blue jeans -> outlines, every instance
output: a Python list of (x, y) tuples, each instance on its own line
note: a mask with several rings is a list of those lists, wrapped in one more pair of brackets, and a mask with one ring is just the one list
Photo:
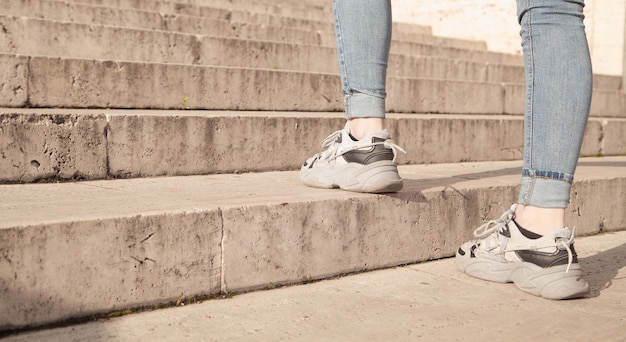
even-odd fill
[(345, 107), (345, 114), (348, 119), (355, 117), (385, 117), (386, 75), (391, 37), (391, 5), (389, 1), (381, 0), (333, 0), (333, 7), (336, 37)]
[[(520, 192), (518, 203), (547, 208), (565, 208), (569, 199), (570, 191), (590, 108), (592, 88), (592, 69), (583, 21), (584, 0), (517, 0), (517, 15), (520, 24), (526, 75), (526, 89), (524, 147), (524, 159)], [(371, 117), (385, 118), (385, 84), (387, 63), (391, 38), (391, 6), (388, 0), (332, 0), (341, 77), (345, 103), (346, 118)]]

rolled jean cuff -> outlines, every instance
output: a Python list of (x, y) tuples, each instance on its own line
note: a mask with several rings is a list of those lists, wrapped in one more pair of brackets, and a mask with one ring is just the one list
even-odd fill
[(523, 175), (521, 182), (518, 203), (524, 205), (529, 205), (542, 208), (566, 208), (570, 197), (571, 183), (568, 179), (572, 177), (556, 178), (550, 178), (538, 176)]
[(357, 118), (385, 118), (385, 98), (383, 97), (357, 92), (352, 93), (344, 96), (345, 110), (345, 115), (346, 119)]

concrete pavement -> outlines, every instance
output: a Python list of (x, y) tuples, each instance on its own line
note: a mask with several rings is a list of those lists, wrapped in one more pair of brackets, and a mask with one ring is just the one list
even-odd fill
[(359, 274), (302, 285), (236, 295), (229, 299), (210, 300), (201, 303), (101, 320), (87, 324), (27, 333), (6, 338), (6, 342), (31, 341), (307, 341), (478, 341), (487, 339), (509, 341), (626, 341), (626, 232), (615, 232), (578, 238), (576, 247), (591, 290), (587, 298), (567, 301), (552, 301), (534, 297), (518, 290), (511, 284), (497, 284), (471, 278), (461, 273), (451, 258)]

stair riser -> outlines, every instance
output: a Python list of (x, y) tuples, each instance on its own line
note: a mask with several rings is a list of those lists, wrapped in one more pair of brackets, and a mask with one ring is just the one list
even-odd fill
[[(471, 239), (473, 229), (484, 223), (478, 215), (481, 208), (488, 209), (484, 217), (496, 217), (502, 213), (501, 204), (506, 206), (517, 201), (518, 176), (503, 177), (509, 185), (493, 183), (488, 187), (441, 187), (436, 191), (424, 190), (387, 196), (316, 203), (291, 204), (280, 206), (257, 206), (224, 212), (224, 268), (223, 288), (236, 291), (256, 289), (272, 284), (291, 284), (313, 279), (324, 279), (336, 275), (452, 256), (460, 244)], [(570, 205), (571, 210), (566, 215), (566, 221), (577, 227), (577, 235), (594, 234), (603, 231), (621, 230), (626, 228), (626, 216), (620, 208), (624, 201), (616, 201), (608, 208), (599, 208), (608, 196), (624, 196), (626, 179), (620, 179), (584, 182), (574, 185), (572, 192), (578, 196)], [(406, 184), (422, 190), (418, 182)], [(604, 217), (610, 217), (610, 223), (604, 222)], [(577, 209), (586, 211), (578, 216)]]
[[(210, 65), (323, 72), (338, 72), (334, 48), (272, 43), (266, 42), (168, 33), (160, 31), (137, 30), (109, 27), (92, 27), (88, 25), (55, 22), (42, 20), (0, 16), (0, 24), (11, 33), (0, 36), (0, 51), (14, 54), (91, 59), (162, 63)], [(46, 32), (55, 32), (55, 38), (50, 40)]]
[[(502, 212), (497, 203), (510, 203), (515, 200), (517, 177), (507, 170), (497, 183), (489, 185), (459, 181), (454, 188), (445, 187), (449, 180), (436, 180), (432, 183), (408, 184), (410, 191), (388, 196), (363, 196), (323, 201), (283, 203), (190, 210), (183, 213), (147, 213), (130, 217), (92, 219), (88, 218), (78, 221), (2, 229), (0, 242), (5, 258), (0, 260), (0, 266), (7, 277), (0, 288), (4, 298), (0, 312), (0, 330), (57, 321), (73, 317), (81, 317), (133, 307), (175, 301), (179, 295), (193, 296), (262, 288), (270, 285), (291, 284), (343, 274), (450, 256), (460, 243), (470, 238), (471, 230), (481, 223), (481, 215), (495, 216)], [(604, 199), (622, 197), (626, 182), (621, 179), (576, 182), (572, 192), (578, 194), (572, 201), (567, 220), (578, 227), (578, 235), (621, 229), (626, 228), (626, 216), (621, 208), (613, 208)]]
[[(130, 306), (157, 304), (175, 300), (181, 294), (211, 294), (220, 292), (221, 276), (221, 232), (219, 211), (207, 211), (186, 214), (182, 213), (115, 218), (56, 224), (52, 223), (43, 225), (0, 230), (0, 247), (5, 257), (0, 260), (2, 274), (11, 277), (0, 282), (3, 300), (0, 316), (0, 330), (63, 320), (72, 317), (83, 317), (100, 312), (111, 312)], [(24, 243), (18, 245), (8, 245), (20, 240)], [(37, 271), (39, 275), (34, 278), (32, 273)]]
[[(36, 107), (87, 108), (219, 109), (239, 110), (302, 111), (343, 111), (339, 79), (337, 75), (229, 68), (82, 60), (35, 57), (28, 59), (28, 66), (24, 69), (24, 59), (4, 54), (0, 58), (0, 74), (11, 76), (17, 73), (19, 77), (7, 80), (9, 88), (17, 91), (4, 91), (8, 97), (0, 99), (0, 106), (21, 107), (28, 105)], [(388, 83), (389, 96), (387, 108), (388, 112), (506, 114), (522, 114), (524, 106), (524, 85), (464, 82), (420, 79), (399, 79), (391, 78)], [(591, 116), (626, 117), (624, 94), (619, 92), (595, 91), (591, 112)], [(283, 89), (298, 89), (298, 96), (294, 96)]]
[[(332, 32), (309, 32), (298, 30), (286, 30), (282, 28), (244, 25), (213, 20), (209, 33), (246, 38), (242, 40), (212, 37), (202, 37), (170, 33), (84, 25), (25, 18), (7, 17), (2, 16), (0, 22), (7, 31), (0, 41), (0, 49), (6, 52), (30, 55), (138, 61), (247, 67), (337, 73), (337, 65)], [(419, 57), (391, 54), (388, 75), (393, 76), (482, 81), (491, 82), (523, 83), (524, 75), (521, 65), (496, 65), (451, 58), (480, 58), (484, 52), (468, 51), (464, 52), (459, 49), (447, 49), (453, 53), (445, 54), (446, 50), (422, 44), (410, 44), (420, 50), (408, 49), (408, 53), (418, 53)], [(616, 90), (620, 88), (621, 78), (596, 75), (594, 89)], [(158, 15), (161, 20), (173, 19), (163, 26), (196, 27), (182, 19), (191, 17), (164, 18)], [(271, 37), (281, 41), (304, 44), (308, 46), (262, 42), (254, 40), (266, 40)], [(443, 53), (443, 58), (428, 59), (421, 55)], [(56, 39), (52, 41), (44, 38), (52, 31), (57, 32)], [(151, 45), (137, 43), (146, 41), (157, 42)], [(311, 45), (322, 44), (326, 47), (316, 47)], [(106, 14), (104, 21), (112, 16)], [(125, 22), (133, 21), (125, 17)], [(500, 59), (493, 56), (487, 59)], [(90, 22), (101, 16), (95, 16)], [(102, 10), (106, 8), (93, 7)]]
[(164, 13), (209, 16), (213, 13), (215, 8), (231, 10), (244, 11), (275, 16), (287, 17), (314, 21), (329, 22), (333, 20), (330, 11), (326, 10), (299, 9), (291, 6), (284, 6), (268, 5), (263, 3), (251, 2), (237, 4), (225, 2), (214, 2), (209, 6), (202, 6), (180, 2), (172, 1), (136, 0), (72, 0), (68, 2), (92, 5), (135, 9), (160, 12)]
[[(214, 9), (211, 17), (203, 17), (184, 15), (165, 15), (161, 13), (109, 7), (102, 7), (53, 1), (37, 1), (33, 0), (17, 2), (9, 0), (0, 0), (0, 7), (5, 15), (22, 16), (85, 24), (178, 32), (229, 37), (229, 36), (260, 40), (281, 41), (304, 44), (320, 44), (320, 33), (325, 37), (324, 41), (331, 42), (333, 28), (331, 24), (276, 17), (269, 17), (221, 9)], [(269, 20), (279, 23), (283, 19), (288, 26), (266, 26)], [(258, 24), (250, 21), (256, 18), (262, 21)]]
[(412, 56), (426, 55), (427, 56), (436, 56), (454, 59), (473, 61), (479, 61), (483, 63), (490, 63), (519, 66), (523, 66), (523, 60), (520, 56), (508, 54), (486, 51), (474, 50), (452, 47), (442, 47), (434, 45), (422, 45), (404, 41), (398, 41), (391, 44), (390, 53)]
[[(0, 166), (1, 182), (31, 182), (43, 179), (61, 180), (142, 177), (281, 170), (297, 170), (303, 161), (320, 150), (319, 143), (326, 135), (342, 126), (344, 121), (340, 113), (326, 117), (305, 117), (295, 114), (254, 116), (176, 112), (158, 115), (127, 113), (121, 112), (95, 115), (43, 114), (0, 115), (1, 128), (0, 147), (4, 161)], [(523, 159), (523, 122), (521, 117), (426, 116), (390, 115), (386, 124), (395, 142), (408, 151), (398, 156), (399, 164), (419, 164)], [(626, 121), (617, 119), (591, 119), (588, 125), (581, 155), (585, 156), (626, 154)], [(445, 153), (440, 152), (442, 145), (446, 147)]]
[[(265, 42), (253, 40), (233, 39), (145, 30), (88, 25), (10, 16), (0, 16), (0, 24), (8, 33), (0, 37), (0, 51), (14, 54), (96, 59), (143, 62), (210, 65), (306, 71), (328, 73), (338, 73), (336, 51), (334, 46), (315, 46)], [(454, 48), (439, 47), (431, 45), (401, 43), (412, 47), (409, 52), (415, 56), (433, 56), (462, 59), (463, 57), (474, 58), (475, 53)], [(48, 39), (48, 32), (55, 32), (54, 39)], [(322, 38), (318, 35), (312, 43), (321, 42)], [(326, 42), (335, 38), (325, 37)]]
[[(196, 34), (245, 38), (258, 40), (281, 41), (312, 45), (321, 44), (327, 46), (335, 46), (333, 27), (331, 23), (290, 18), (252, 13), (247, 10), (239, 11), (226, 9), (214, 8), (204, 16), (177, 14), (164, 14), (157, 12), (132, 9), (94, 6), (86, 4), (49, 1), (26, 1), (18, 2), (7, 0), (0, 0), (0, 8), (3, 8), (2, 12), (8, 15), (21, 16), (95, 25), (102, 25), (189, 33)], [(412, 26), (394, 23), (393, 39), (408, 42), (476, 50), (485, 50), (487, 45), (483, 42), (433, 36), (428, 30), (417, 30)]]

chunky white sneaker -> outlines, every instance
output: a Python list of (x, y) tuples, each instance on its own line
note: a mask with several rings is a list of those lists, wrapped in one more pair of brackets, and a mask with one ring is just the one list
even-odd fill
[(587, 282), (582, 278), (582, 274), (573, 245), (574, 233), (567, 228), (552, 230), (540, 238), (532, 239), (523, 235), (513, 219), (516, 206), (514, 203), (511, 209), (505, 212), (500, 219), (487, 222), (474, 231), (474, 235), (478, 240), (467, 242), (458, 249), (456, 255), (456, 262), (460, 269), (470, 276), (486, 280), (503, 283), (512, 282), (521, 290), (538, 296), (550, 299), (570, 299), (584, 296), (590, 291)]
[(344, 128), (327, 137), (322, 143), (323, 151), (306, 160), (301, 168), (300, 175), (301, 181), (308, 186), (322, 188), (338, 188), (351, 191), (373, 193), (395, 192), (402, 188), (403, 183), (398, 173), (396, 161), (397, 151), (405, 152), (402, 148), (395, 144), (389, 137), (389, 133), (385, 130), (374, 131), (364, 138), (357, 141), (350, 136), (348, 122)]

